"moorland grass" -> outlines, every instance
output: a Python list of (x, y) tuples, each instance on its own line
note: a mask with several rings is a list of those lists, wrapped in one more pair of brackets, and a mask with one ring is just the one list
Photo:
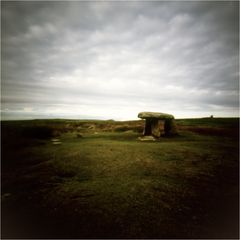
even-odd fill
[[(221, 136), (209, 134), (204, 134), (182, 129), (177, 137), (161, 138), (155, 142), (142, 142), (138, 140), (140, 134), (135, 130), (144, 122), (140, 121), (117, 123), (113, 121), (92, 121), (42, 121), (29, 123), (32, 127), (45, 126), (60, 129), (60, 135), (61, 145), (53, 145), (49, 137), (39, 139), (19, 134), (14, 138), (15, 129), (27, 128), (29, 122), (14, 123), (12, 128), (7, 122), (2, 125), (4, 146), (2, 157), (3, 167), (2, 174), (2, 196), (4, 196), (2, 204), (2, 233), (4, 237), (45, 238), (178, 238), (221, 238), (238, 237), (238, 138), (234, 135)], [(227, 123), (223, 123), (226, 129), (236, 127), (236, 120)], [(214, 127), (224, 126), (215, 119)], [(6, 134), (5, 129), (12, 130), (11, 138)], [(22, 219), (16, 227), (13, 223), (18, 219)], [(187, 126), (188, 119), (182, 126)], [(77, 137), (80, 131), (82, 138)], [(203, 126), (205, 121), (199, 120)], [(198, 126), (195, 121), (192, 125)], [(14, 145), (14, 151), (10, 150)]]

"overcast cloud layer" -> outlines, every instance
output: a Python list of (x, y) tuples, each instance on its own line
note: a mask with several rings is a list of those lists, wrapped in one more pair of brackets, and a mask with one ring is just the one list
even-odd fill
[(238, 62), (238, 40), (238, 2), (202, 2), (197, 2), (2, 2), (2, 111), (2, 119), (65, 117), (67, 118), (136, 119), (139, 111), (153, 111), (171, 113), (176, 117), (231, 116), (238, 116)]

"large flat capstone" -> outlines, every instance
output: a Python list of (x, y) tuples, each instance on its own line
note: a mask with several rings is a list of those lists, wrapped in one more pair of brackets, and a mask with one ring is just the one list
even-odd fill
[(138, 115), (139, 118), (146, 119), (150, 118), (159, 119), (163, 119), (161, 120), (168, 119), (174, 119), (174, 116), (170, 114), (155, 112), (140, 112)]

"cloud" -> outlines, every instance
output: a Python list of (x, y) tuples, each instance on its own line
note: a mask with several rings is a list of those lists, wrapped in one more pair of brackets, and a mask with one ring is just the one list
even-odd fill
[(238, 2), (12, 2), (2, 3), (2, 117), (15, 118), (20, 116), (33, 117), (91, 117), (125, 119), (137, 118), (137, 112), (145, 110), (174, 113), (177, 117), (192, 117), (213, 115), (226, 116), (238, 116), (238, 90), (239, 84), (238, 65), (239, 61), (238, 50), (239, 33), (238, 24)]

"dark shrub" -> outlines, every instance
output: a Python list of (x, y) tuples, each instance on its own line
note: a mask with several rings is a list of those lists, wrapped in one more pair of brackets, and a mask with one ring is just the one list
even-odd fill
[(30, 126), (28, 127), (24, 127), (22, 130), (22, 136), (25, 137), (33, 138), (44, 139), (52, 137), (54, 132), (54, 129), (50, 127), (46, 126)]
[(138, 133), (142, 133), (144, 128), (143, 126), (134, 126), (132, 129), (133, 131)]
[(122, 132), (130, 130), (131, 130), (133, 129), (129, 126), (125, 125), (121, 126), (114, 127), (116, 128), (114, 130), (117, 132)]

